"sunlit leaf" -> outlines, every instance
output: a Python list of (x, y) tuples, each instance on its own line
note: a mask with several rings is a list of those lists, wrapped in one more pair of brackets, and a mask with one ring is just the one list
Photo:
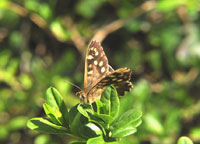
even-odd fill
[(180, 137), (177, 144), (192, 144), (194, 143), (190, 140), (191, 139), (185, 136), (183, 136), (181, 137)]

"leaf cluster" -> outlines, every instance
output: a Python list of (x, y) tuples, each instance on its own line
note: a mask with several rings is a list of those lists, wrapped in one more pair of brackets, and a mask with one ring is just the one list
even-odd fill
[(130, 135), (136, 132), (137, 130), (136, 128), (141, 124), (141, 120), (142, 112), (136, 109), (130, 109), (123, 114), (119, 115), (120, 104), (118, 96), (115, 88), (111, 87), (107, 88), (102, 95), (102, 98), (91, 105), (87, 104), (78, 104), (73, 107), (69, 110), (65, 106), (63, 99), (60, 93), (54, 88), (50, 87), (46, 93), (46, 102), (43, 106), (45, 112), (47, 117), (43, 118), (39, 117), (30, 119), (27, 124), (30, 129), (39, 131), (44, 133), (53, 134), (68, 134), (80, 140), (73, 143), (85, 143), (89, 144), (96, 143), (116, 143), (122, 138)]

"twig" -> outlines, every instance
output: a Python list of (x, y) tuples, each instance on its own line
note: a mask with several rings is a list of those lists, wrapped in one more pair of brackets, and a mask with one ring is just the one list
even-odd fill
[(9, 10), (14, 12), (18, 14), (23, 17), (25, 17), (29, 15), (30, 15), (30, 18), (33, 22), (34, 23), (39, 26), (39, 27), (43, 29), (47, 27), (47, 24), (45, 20), (43, 20), (43, 18), (36, 14), (35, 13), (31, 14), (24, 8), (17, 4), (12, 2), (9, 2), (8, 10), (9, 8)]
[(71, 39), (76, 47), (83, 57), (84, 57), (85, 53), (85, 50), (84, 49), (86, 45), (85, 43), (86, 43), (82, 36), (80, 34), (76, 27), (76, 26), (73, 21), (71, 17), (65, 17), (63, 20), (64, 26), (66, 26), (70, 33), (70, 35)]
[(120, 19), (121, 20), (118, 20), (114, 21), (107, 25), (97, 30), (96, 33), (92, 39), (99, 40), (97, 41), (102, 42), (105, 37), (109, 34), (119, 29), (124, 26), (124, 21)]
[(136, 18), (138, 16), (144, 13), (145, 12), (149, 11), (155, 8), (156, 4), (157, 3), (153, 0), (145, 2), (142, 5), (133, 11), (128, 19), (124, 19), (124, 20), (122, 19), (116, 20), (99, 29), (96, 30), (96, 34), (94, 35), (92, 39), (95, 39), (99, 41), (100, 42), (102, 42), (105, 38), (106, 36), (115, 31), (116, 31), (124, 26), (127, 20), (128, 21), (130, 19)]

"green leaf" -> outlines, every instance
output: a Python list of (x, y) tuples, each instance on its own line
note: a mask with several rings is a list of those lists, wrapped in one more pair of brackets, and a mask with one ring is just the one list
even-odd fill
[(105, 114), (100, 114), (94, 113), (96, 114), (92, 115), (103, 120), (104, 121), (106, 125), (112, 123), (114, 119), (112, 119), (114, 118), (110, 116)]
[(140, 125), (142, 122), (142, 120), (140, 119), (136, 121), (135, 121), (129, 125), (122, 126), (114, 129), (111, 127), (111, 131), (112, 135), (111, 136), (116, 138), (120, 138), (125, 137), (134, 133), (137, 131), (136, 127)]
[(78, 108), (79, 106), (79, 110), (83, 111), (83, 110), (79, 104), (77, 104), (77, 105), (71, 108), (69, 113), (70, 117), (69, 123), (70, 121), (69, 127), (70, 125), (70, 131), (71, 129), (72, 133), (78, 136), (83, 138), (87, 138), (88, 137), (84, 134), (88, 132), (89, 131), (84, 131), (84, 128), (85, 126), (88, 122), (88, 118), (83, 115), (78, 111)]
[(183, 136), (178, 139), (178, 143), (176, 144), (193, 144), (192, 140), (189, 140), (191, 139), (185, 136)]
[(46, 103), (42, 105), (44, 106), (43, 107), (46, 114), (50, 120), (54, 123), (58, 125), (63, 125), (63, 122), (62, 115), (59, 110), (55, 107), (51, 108), (53, 107), (51, 107)]
[(104, 141), (103, 136), (98, 136), (100, 137), (96, 137), (88, 139), (87, 143), (85, 144), (119, 144), (119, 142), (108, 142)]
[(114, 118), (116, 118), (117, 117), (119, 112), (120, 106), (119, 98), (116, 90), (114, 87), (111, 87), (111, 93), (110, 98), (111, 104), (110, 108), (111, 106), (110, 115)]
[(62, 113), (63, 117), (63, 119), (66, 125), (70, 124), (69, 123), (69, 113), (64, 103), (64, 101), (61, 95), (60, 94), (55, 88), (51, 87), (47, 89), (46, 96), (47, 104), (51, 107), (55, 107)]
[(96, 102), (96, 110), (97, 114), (100, 114), (101, 110), (102, 109), (104, 105), (100, 100), (96, 100), (95, 104)]
[(138, 127), (142, 122), (141, 118), (140, 120), (139, 118), (138, 120), (133, 122), (132, 124), (131, 122), (131, 126), (136, 127)]
[(43, 118), (34, 118), (30, 119), (27, 123), (27, 125), (30, 129), (45, 133), (52, 134), (65, 133), (69, 133), (70, 131), (64, 127), (56, 125), (57, 124), (54, 124), (48, 120)]
[(125, 127), (140, 119), (142, 115), (142, 112), (136, 109), (132, 109), (130, 110), (129, 110), (123, 114), (112, 123), (114, 124), (111, 124), (113, 130), (114, 129), (120, 129), (121, 127)]
[(83, 105), (84, 106), (79, 105), (78, 104), (77, 109), (81, 114), (89, 119), (90, 119), (90, 117), (87, 112), (89, 112), (93, 114), (93, 110), (92, 112), (91, 108), (89, 108)]
[(124, 128), (118, 129), (114, 131), (112, 131), (112, 137), (119, 138), (125, 137), (132, 134), (136, 132), (138, 130), (136, 128), (130, 125), (131, 126), (128, 126)]
[[(76, 106), (71, 109), (70, 110), (69, 115), (70, 113), (70, 128), (73, 134), (74, 134), (84, 139), (89, 139), (87, 138), (95, 137), (102, 134), (102, 130), (96, 125), (93, 123), (88, 121), (89, 118), (90, 120), (90, 116), (88, 115), (87, 110), (90, 110), (91, 113), (91, 110), (92, 109), (88, 109), (88, 108), (79, 104), (76, 105)], [(92, 115), (90, 112), (89, 114)], [(83, 108), (85, 107), (85, 109)]]
[(72, 107), (69, 112), (69, 119), (70, 117), (69, 122), (69, 126), (72, 132), (73, 133), (77, 135), (78, 135), (78, 129), (80, 128), (81, 124), (81, 119), (80, 121), (81, 116), (81, 112), (80, 114), (79, 111), (77, 109), (78, 105), (77, 105), (73, 107)]
[(107, 123), (106, 123), (100, 118), (94, 115), (95, 114), (87, 113), (89, 114), (91, 119), (90, 118), (90, 122), (94, 123), (99, 126), (104, 134), (105, 135), (106, 135), (106, 131), (105, 130), (107, 126)]
[(104, 105), (101, 109), (101, 113), (103, 114), (107, 114), (110, 115), (115, 118), (118, 115), (120, 106), (119, 99), (115, 88), (113, 87), (108, 87), (104, 92), (102, 95), (101, 100)]
[(104, 105), (101, 110), (101, 113), (106, 114), (108, 114), (109, 116), (110, 112), (110, 105), (111, 101), (110, 103), (111, 88), (110, 87), (106, 88), (106, 89), (103, 93), (101, 97), (101, 100)]
[(71, 142), (68, 144), (86, 144), (86, 143), (81, 141), (77, 141), (75, 142)]
[(79, 133), (81, 136), (81, 137), (86, 139), (94, 137), (101, 135), (102, 135), (102, 131), (98, 126), (93, 123), (87, 123), (87, 124), (80, 127), (79, 128)]

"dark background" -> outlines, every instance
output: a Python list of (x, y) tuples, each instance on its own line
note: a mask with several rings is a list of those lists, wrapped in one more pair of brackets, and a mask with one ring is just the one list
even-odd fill
[(126, 0), (122, 1), (118, 0), (56, 0), (1, 0), (0, 3), (0, 143), (15, 144), (62, 144), (67, 143), (72, 139), (65, 135), (45, 135), (28, 129), (26, 125), (28, 119), (35, 117), (44, 116), (44, 112), (42, 108), (44, 101), (45, 92), (48, 87), (53, 86), (60, 91), (64, 98), (68, 109), (81, 101), (75, 94), (79, 90), (69, 84), (65, 80), (72, 82), (83, 88), (84, 62), (85, 51), (91, 39), (95, 39), (101, 42), (110, 64), (115, 69), (122, 67), (129, 67), (132, 71), (132, 81), (134, 88), (121, 99), (122, 108), (121, 113), (130, 108), (135, 108), (143, 110), (143, 123), (138, 127), (138, 131), (133, 135), (123, 139), (123, 142), (127, 144), (174, 144), (180, 136), (189, 136), (196, 144), (200, 143), (200, 77), (199, 73), (200, 65), (200, 4), (198, 0), (162, 0), (158, 1), (154, 0), (145, 1), (139, 0)]

